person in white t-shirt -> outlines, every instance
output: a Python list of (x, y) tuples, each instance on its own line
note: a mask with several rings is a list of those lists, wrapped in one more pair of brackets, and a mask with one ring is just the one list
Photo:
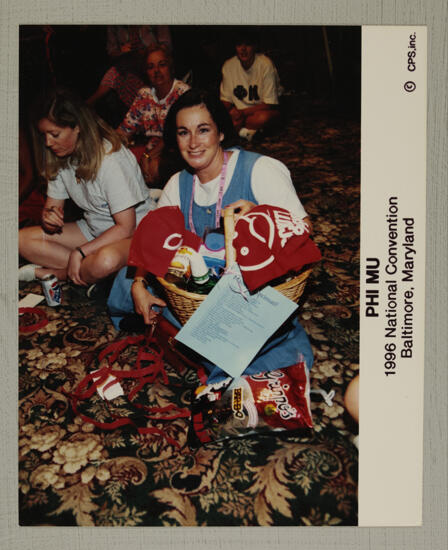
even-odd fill
[[(35, 108), (32, 127), (37, 168), (40, 174), (48, 183), (46, 204), (43, 209), (41, 226), (26, 227), (19, 231), (19, 251), (21, 256), (32, 263), (22, 266), (19, 271), (19, 280), (28, 281), (54, 274), (60, 280), (70, 280), (79, 285), (86, 286), (105, 278), (126, 265), (131, 238), (139, 220), (156, 205), (151, 199), (140, 169), (134, 156), (122, 143), (118, 135), (72, 92), (64, 89), (54, 89)], [(64, 203), (69, 197), (83, 212), (83, 217), (75, 222), (67, 222), (64, 218)]]
[(255, 133), (278, 122), (280, 116), (279, 107), (279, 79), (275, 64), (264, 54), (256, 53), (255, 41), (249, 31), (243, 31), (235, 39), (236, 55), (225, 62), (222, 68), (222, 79), (220, 89), (220, 97), (230, 114), (235, 128), (241, 137), (251, 140)]

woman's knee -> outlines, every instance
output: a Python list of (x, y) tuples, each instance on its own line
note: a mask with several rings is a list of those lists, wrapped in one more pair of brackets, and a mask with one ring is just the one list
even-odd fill
[(18, 237), (19, 248), (19, 252), (22, 256), (27, 253), (37, 245), (42, 242), (42, 228), (39, 226), (33, 226), (20, 229)]
[(97, 252), (89, 257), (85, 261), (85, 266), (93, 277), (98, 280), (105, 278), (121, 269), (126, 263), (127, 257), (121, 249), (111, 245), (102, 248)]

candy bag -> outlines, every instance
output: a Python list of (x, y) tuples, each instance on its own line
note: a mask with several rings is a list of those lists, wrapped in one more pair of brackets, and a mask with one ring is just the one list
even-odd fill
[(190, 444), (204, 444), (234, 437), (305, 429), (309, 429), (313, 426), (310, 407), (310, 392), (309, 375), (304, 360), (293, 365), (274, 371), (242, 376), (236, 379), (228, 378), (217, 383), (197, 388), (192, 405), (192, 414), (189, 438)]

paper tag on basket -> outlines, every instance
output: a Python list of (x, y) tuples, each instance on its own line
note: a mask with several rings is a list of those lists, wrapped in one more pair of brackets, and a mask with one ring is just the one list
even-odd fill
[(297, 308), (296, 304), (271, 287), (266, 287), (262, 290), (251, 295), (245, 286), (238, 265), (234, 264), (222, 277), (207, 297), (175, 337), (178, 340), (212, 362), (233, 377), (240, 376), (267, 340)]
[[(124, 395), (124, 391), (117, 378), (112, 375), (108, 375), (107, 379), (103, 383), (96, 387), (96, 390), (102, 399), (111, 400), (119, 396)], [(96, 377), (92, 377), (95, 382), (100, 378), (100, 376)], [(92, 374), (99, 371), (97, 370), (92, 372)]]

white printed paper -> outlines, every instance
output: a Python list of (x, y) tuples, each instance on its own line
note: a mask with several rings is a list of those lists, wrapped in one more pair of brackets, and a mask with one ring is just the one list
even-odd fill
[(175, 337), (178, 340), (209, 360), (233, 377), (239, 377), (267, 340), (297, 308), (296, 304), (271, 287), (266, 287), (260, 292), (250, 295), (243, 282), (239, 268), (235, 263), (229, 273), (222, 277), (205, 300)]

